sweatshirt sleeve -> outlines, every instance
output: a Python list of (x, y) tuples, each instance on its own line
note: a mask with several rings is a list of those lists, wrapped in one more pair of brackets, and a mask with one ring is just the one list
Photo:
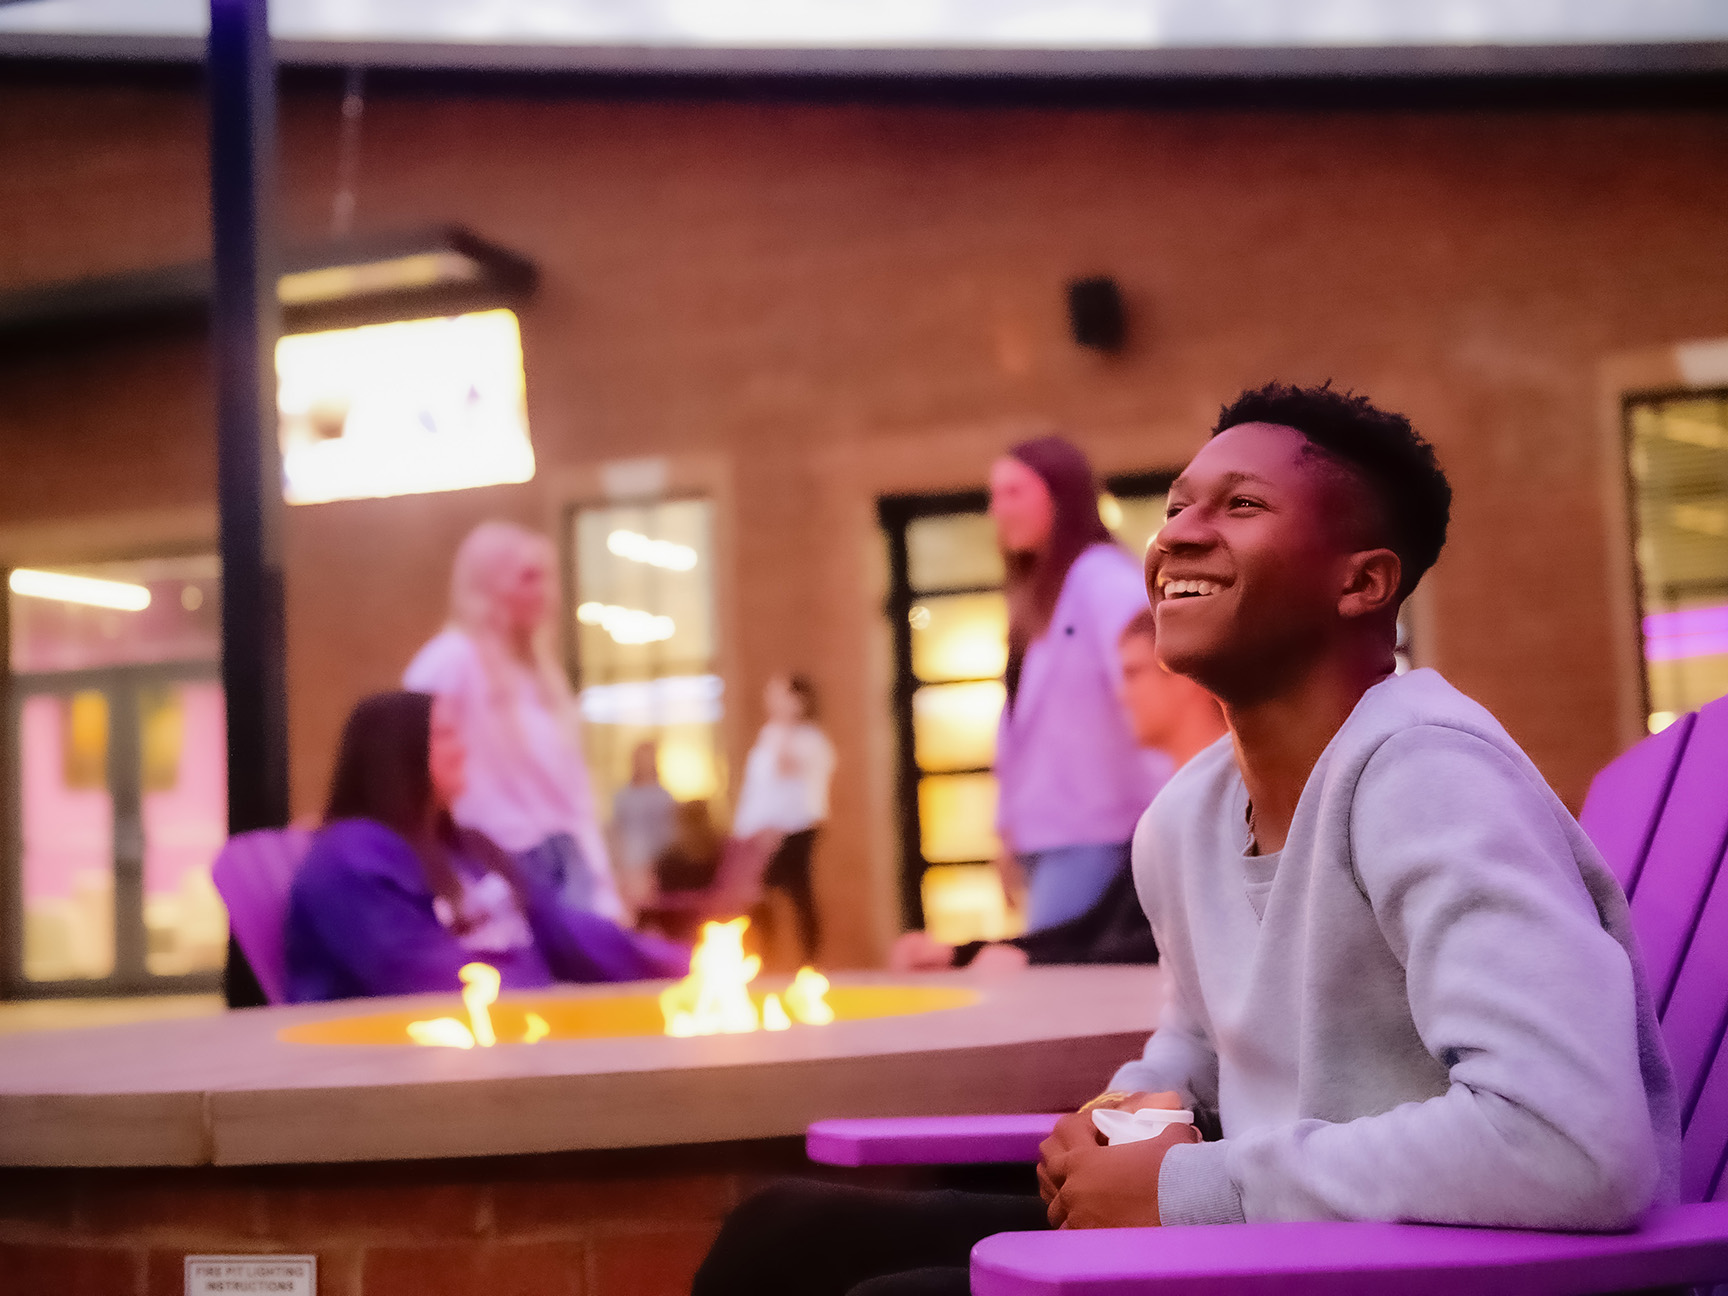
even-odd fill
[(1140, 1058), (1125, 1063), (1111, 1078), (1109, 1089), (1130, 1092), (1176, 1092), (1196, 1111), (1216, 1111), (1218, 1099), (1218, 1058), (1210, 1041), (1186, 1010), (1169, 961), (1163, 966), (1168, 993), (1156, 1026)]
[[(1441, 1095), (1347, 1122), (1303, 1120), (1218, 1143), (1172, 1149), (1160, 1174), (1160, 1204), (1166, 1223), (1340, 1218), (1580, 1230), (1629, 1228), (1651, 1203), (1659, 1180), (1659, 1154), (1640, 1070), (1634, 976), (1628, 952), (1605, 930), (1558, 817), (1562, 812), (1536, 778), (1490, 742), (1461, 730), (1427, 725), (1402, 731), (1377, 748), (1361, 772), (1353, 804), (1351, 848), (1357, 877), (1386, 941), (1404, 968), (1411, 1017), (1424, 1046), (1449, 1076)], [(1233, 1189), (1241, 1212), (1226, 1210)]]
[(382, 996), (460, 989), (459, 969), (472, 958), (437, 920), (429, 896), (405, 887), (396, 874), (419, 871), (418, 861), (399, 857), (409, 846), (348, 832), (335, 843), (325, 843), (298, 873), (291, 893), (286, 932), (291, 1000), (296, 1001), (357, 995)]
[(688, 951), (669, 942), (659, 942), (628, 931), (609, 919), (563, 905), (545, 886), (524, 879), (527, 918), (540, 951), (553, 975), (560, 981), (582, 983), (627, 981), (684, 975), (688, 970)]

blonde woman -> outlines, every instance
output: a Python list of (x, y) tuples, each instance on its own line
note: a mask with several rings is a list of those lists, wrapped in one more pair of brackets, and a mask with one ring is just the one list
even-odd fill
[(478, 526), (461, 544), (453, 564), (449, 624), (420, 650), (403, 676), (403, 687), (438, 696), (457, 723), (469, 757), (467, 787), (452, 807), (456, 822), (486, 835), (517, 857), (525, 869), (556, 888), (576, 908), (616, 919), (626, 914), (614, 881), (583, 756), (578, 708), (551, 651), (549, 627), (554, 601), (552, 544), (543, 536), (510, 523), (491, 522)]

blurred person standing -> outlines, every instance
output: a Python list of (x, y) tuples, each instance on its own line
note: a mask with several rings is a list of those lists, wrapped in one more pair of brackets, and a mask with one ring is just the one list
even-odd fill
[(648, 903), (656, 892), (655, 864), (677, 837), (677, 801), (659, 780), (657, 744), (646, 740), (632, 750), (631, 781), (615, 793), (612, 804), (611, 836), (617, 880), (627, 902), (636, 909)]
[(766, 868), (763, 885), (783, 891), (793, 903), (799, 926), (803, 961), (814, 961), (820, 944), (820, 926), (813, 895), (812, 854), (818, 831), (828, 815), (830, 786), (836, 758), (832, 745), (817, 723), (818, 701), (813, 683), (801, 673), (771, 677), (763, 692), (767, 720), (748, 756), (732, 833), (742, 839), (770, 832), (781, 837)]
[(476, 527), (460, 545), (453, 564), (448, 625), (421, 649), (403, 675), (403, 687), (443, 698), (460, 731), (469, 758), (467, 787), (452, 808), (457, 823), (480, 831), (517, 857), (523, 868), (552, 887), (574, 908), (621, 920), (627, 915), (612, 874), (583, 754), (578, 707), (550, 646), (550, 623), (554, 604), (553, 549), (546, 537), (511, 523), (489, 522)]
[(1011, 901), (1023, 902), (1029, 930), (1048, 928), (1084, 914), (1129, 867), (1129, 845), (1136, 823), (1167, 772), (1160, 757), (1141, 752), (1118, 699), (1122, 679), (1116, 644), (1126, 624), (1149, 605), (1139, 565), (1115, 541), (1099, 516), (1096, 480), (1084, 453), (1060, 437), (1048, 436), (1017, 444), (991, 467), (990, 509), (1005, 562), (1008, 611), (1007, 699), (1000, 722), (995, 768), (999, 787), (997, 826), (1004, 850), (997, 864)]
[[(956, 947), (935, 940), (922, 930), (903, 933), (891, 951), (889, 965), (895, 971), (930, 970), (967, 965), (997, 969), (1039, 964), (1157, 962), (1158, 950), (1129, 870), (1113, 880), (1095, 904), (1076, 918), (999, 943), (973, 942)], [(1219, 703), (1199, 685), (1166, 669), (1157, 659), (1155, 616), (1149, 607), (1136, 614), (1122, 631), (1118, 645), (1123, 679), (1121, 700), (1133, 734), (1142, 747), (1162, 752), (1177, 770), (1228, 732)]]

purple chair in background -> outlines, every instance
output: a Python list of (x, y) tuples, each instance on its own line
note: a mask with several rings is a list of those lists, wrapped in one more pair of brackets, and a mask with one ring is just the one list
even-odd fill
[[(1131, 1293), (1278, 1293), (1282, 1296), (1336, 1296), (1393, 1291), (1418, 1296), (1610, 1292), (1662, 1286), (1728, 1283), (1728, 1075), (1728, 880), (1722, 867), (1728, 844), (1728, 698), (1686, 716), (1627, 752), (1601, 772), (1592, 785), (1580, 820), (1625, 888), (1683, 1103), (1682, 1205), (1656, 1211), (1632, 1234), (1590, 1235), (1371, 1223), (1314, 1223), (1000, 1234), (983, 1240), (971, 1253), (974, 1296), (1127, 1296)], [(811, 1158), (831, 1165), (934, 1164), (1034, 1159), (1056, 1115), (821, 1121), (808, 1131)]]
[(288, 1000), (284, 932), (291, 882), (311, 843), (311, 833), (301, 828), (251, 831), (229, 838), (212, 867), (212, 879), (228, 910), (231, 931), (269, 1003), (278, 1004)]

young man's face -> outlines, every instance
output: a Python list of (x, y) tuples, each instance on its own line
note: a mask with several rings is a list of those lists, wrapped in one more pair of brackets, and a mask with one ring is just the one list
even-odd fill
[(1193, 679), (1227, 702), (1276, 689), (1286, 672), (1309, 661), (1337, 626), (1344, 570), (1357, 547), (1343, 538), (1359, 528), (1348, 525), (1348, 511), (1361, 509), (1360, 493), (1345, 486), (1340, 474), (1304, 451), (1308, 441), (1295, 429), (1269, 424), (1242, 424), (1217, 435), (1202, 448), (1170, 489), (1168, 519), (1146, 556), (1147, 588), (1156, 615), (1158, 656), (1172, 670)]

